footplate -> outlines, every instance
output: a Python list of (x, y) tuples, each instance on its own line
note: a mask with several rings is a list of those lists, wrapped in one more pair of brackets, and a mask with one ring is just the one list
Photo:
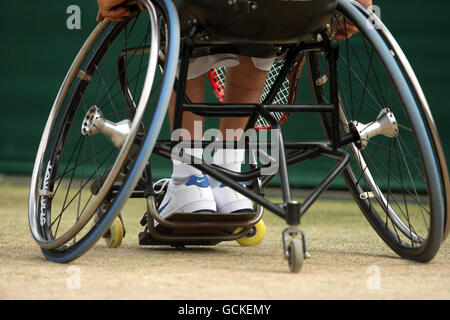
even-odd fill
[(185, 245), (202, 246), (211, 246), (216, 245), (222, 241), (201, 240), (189, 241), (181, 241), (177, 240), (169, 241), (170, 240), (162, 241), (155, 238), (149, 233), (146, 231), (143, 232), (139, 233), (139, 245), (144, 246), (151, 246), (156, 245), (154, 246), (163, 245), (168, 245), (176, 247), (184, 247)]
[(263, 211), (262, 207), (258, 206), (255, 208), (255, 212), (229, 213), (212, 213), (208, 212), (188, 213), (176, 213), (164, 219), (159, 216), (155, 208), (154, 196), (149, 196), (147, 200), (148, 204), (148, 211), (143, 221), (146, 225), (145, 231), (139, 234), (139, 245), (171, 245), (175, 246), (192, 245), (214, 245), (224, 241), (231, 241), (239, 239), (247, 235), (251, 230), (251, 228), (261, 220)]

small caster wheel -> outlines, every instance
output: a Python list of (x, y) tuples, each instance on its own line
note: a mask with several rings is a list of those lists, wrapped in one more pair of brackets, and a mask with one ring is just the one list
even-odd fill
[(104, 236), (106, 244), (108, 248), (117, 248), (121, 245), (122, 241), (125, 236), (125, 231), (124, 224), (121, 217), (119, 215), (114, 221), (112, 225), (108, 231), (106, 232)]
[[(265, 224), (263, 220), (260, 220), (256, 225), (252, 227), (249, 233), (245, 236), (237, 240), (236, 240), (240, 245), (245, 247), (256, 246), (260, 244), (263, 240), (265, 237), (266, 233), (266, 229)], [(242, 228), (239, 228), (234, 231), (234, 234), (238, 233), (242, 231)]]
[(292, 273), (299, 273), (302, 268), (304, 259), (304, 255), (302, 242), (298, 239), (293, 239), (289, 244), (288, 249), (289, 257), (288, 255), (288, 260), (289, 268)]

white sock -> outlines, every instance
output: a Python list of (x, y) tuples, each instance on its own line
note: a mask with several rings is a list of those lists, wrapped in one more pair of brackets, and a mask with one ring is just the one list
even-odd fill
[[(204, 174), (201, 171), (190, 165), (175, 159), (172, 159), (173, 165), (173, 172), (171, 177), (175, 185), (176, 184), (181, 184), (185, 182), (188, 178), (194, 175), (200, 176)], [(202, 159), (203, 149), (197, 149), (188, 148), (184, 149), (185, 153), (200, 159)]]
[[(241, 172), (242, 163), (244, 162), (245, 150), (241, 149), (217, 149), (214, 154), (214, 164), (234, 172)], [(209, 176), (210, 183), (212, 187), (219, 186), (220, 182), (213, 178)]]

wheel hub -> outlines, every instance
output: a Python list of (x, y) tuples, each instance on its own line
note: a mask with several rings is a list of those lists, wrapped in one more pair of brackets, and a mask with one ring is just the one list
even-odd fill
[(359, 138), (356, 144), (359, 149), (365, 149), (368, 144), (370, 139), (380, 134), (390, 138), (396, 138), (399, 133), (398, 124), (394, 115), (390, 110), (391, 109), (386, 108), (381, 111), (376, 120), (370, 123), (364, 124), (357, 121), (353, 121), (349, 123), (351, 131), (359, 134)]
[(88, 111), (83, 121), (81, 129), (82, 135), (89, 136), (101, 133), (109, 137), (114, 144), (117, 148), (121, 148), (129, 134), (131, 126), (130, 120), (124, 120), (117, 123), (112, 122), (104, 118), (103, 114), (97, 106), (92, 106)]

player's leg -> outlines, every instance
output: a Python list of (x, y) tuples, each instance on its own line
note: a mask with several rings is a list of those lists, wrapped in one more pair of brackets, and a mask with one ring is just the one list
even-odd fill
[[(166, 217), (176, 212), (216, 212), (216, 206), (208, 178), (201, 171), (190, 165), (172, 158), (173, 169), (171, 179), (163, 180), (168, 182), (166, 194), (159, 207), (158, 212), (162, 217)], [(183, 112), (182, 127), (189, 135), (191, 140), (201, 140), (203, 135), (203, 118), (196, 115), (190, 112)], [(188, 80), (186, 84), (186, 91), (190, 100), (196, 102), (200, 102), (204, 101), (204, 77), (201, 76), (196, 78)], [(175, 104), (176, 94), (173, 93), (170, 101), (169, 110), (170, 121), (172, 126), (175, 112)], [(202, 158), (202, 149), (194, 149), (186, 148), (185, 152), (199, 158)]]
[[(225, 96), (224, 97), (224, 103), (255, 103), (259, 102), (261, 93), (265, 84), (268, 72), (255, 66), (254, 58), (243, 56), (239, 57), (240, 62), (239, 66), (227, 68)], [(252, 211), (252, 204), (250, 200), (228, 187), (220, 183), (214, 179), (210, 178), (212, 189), (217, 205), (217, 210), (221, 212)], [(245, 150), (227, 150), (217, 149), (214, 155), (214, 164), (236, 172), (240, 172), (243, 161), (244, 163)], [(229, 141), (237, 140), (241, 137), (248, 120), (247, 118), (222, 118), (220, 124), (220, 130), (225, 140)], [(272, 63), (270, 62), (268, 66), (269, 69)]]
[[(203, 134), (203, 125), (204, 121), (203, 117), (196, 115), (191, 112), (183, 112), (182, 128), (187, 131), (191, 140), (202, 140)], [(176, 184), (182, 184), (190, 177), (194, 175), (200, 176), (203, 174), (199, 170), (187, 164), (181, 162), (177, 160), (173, 160), (173, 170), (172, 179), (174, 179)], [(193, 79), (187, 80), (186, 89), (187, 94), (190, 100), (194, 102), (204, 102), (204, 75)], [(169, 107), (169, 112), (171, 127), (173, 124), (175, 109), (175, 104), (176, 94), (173, 92)], [(187, 148), (186, 152), (200, 158), (202, 157), (202, 149), (191, 149)]]
[[(263, 89), (268, 75), (268, 71), (262, 70), (256, 67), (252, 57), (241, 56), (239, 65), (235, 67), (231, 67), (227, 68), (226, 81), (227, 82), (224, 99), (224, 103), (255, 103), (259, 102), (262, 89)], [(233, 130), (237, 130), (245, 128), (248, 119), (244, 118), (222, 118), (220, 124), (220, 129), (225, 138), (226, 129)]]
[[(176, 211), (210, 211), (231, 212), (252, 210), (252, 202), (233, 190), (214, 180), (204, 176), (202, 172), (190, 165), (173, 159), (173, 171), (166, 195), (160, 205), (159, 212), (164, 217)], [(248, 57), (240, 57), (240, 63), (237, 67), (229, 67), (227, 77), (227, 88), (225, 96), (225, 103), (258, 103), (268, 72), (254, 66), (260, 62)], [(213, 163), (240, 173), (245, 152), (241, 150), (219, 150), (215, 152)], [(203, 118), (186, 111), (183, 115), (182, 127), (189, 132), (191, 139), (202, 140), (203, 124)], [(244, 118), (225, 118), (221, 120), (220, 129), (226, 140), (227, 130), (231, 133), (230, 141), (239, 139), (248, 119)], [(191, 101), (198, 102), (204, 102), (204, 77), (202, 76), (187, 81), (186, 92)], [(172, 124), (175, 111), (175, 94), (171, 100), (169, 111)], [(188, 149), (184, 151), (200, 158), (202, 157), (202, 149)], [(271, 62), (269, 61), (267, 69), (270, 69)], [(210, 181), (214, 186), (212, 191)]]
[[(193, 79), (187, 80), (186, 87), (186, 91), (188, 96), (191, 101), (196, 102), (204, 102), (204, 77), (203, 75)], [(201, 122), (201, 128), (203, 131), (203, 117), (194, 114), (190, 112), (184, 112), (182, 122), (182, 128), (186, 129), (190, 134), (194, 138), (194, 122)], [(175, 111), (175, 103), (176, 95), (174, 92), (171, 97), (169, 108), (169, 113), (171, 125), (173, 124), (174, 115)], [(200, 137), (195, 137), (196, 139)]]

